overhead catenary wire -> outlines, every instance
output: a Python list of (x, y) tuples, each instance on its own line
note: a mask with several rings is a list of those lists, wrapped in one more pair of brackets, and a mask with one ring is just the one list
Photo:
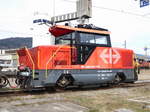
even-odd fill
[[(133, 16), (137, 16), (148, 19), (149, 21), (150, 19), (150, 17), (145, 17), (148, 15), (150, 15), (150, 13), (144, 14), (140, 14), (136, 13), (123, 10), (111, 8), (105, 7), (94, 5), (92, 7), (99, 9), (110, 11), (112, 12), (116, 12), (124, 14), (128, 14)], [(64, 1), (72, 3), (76, 3), (76, 1), (66, 0), (62, 0)]]
[(135, 13), (122, 10), (115, 9), (111, 8), (109, 8), (98, 6), (93, 6), (93, 7), (106, 10), (116, 12), (127, 14), (135, 16), (139, 16), (145, 18), (150, 19), (150, 17), (146, 17), (142, 14)]

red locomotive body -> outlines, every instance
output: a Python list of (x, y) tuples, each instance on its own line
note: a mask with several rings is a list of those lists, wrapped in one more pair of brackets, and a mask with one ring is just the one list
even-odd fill
[(55, 36), (55, 45), (47, 46), (40, 46), (33, 48), (29, 49), (25, 48), (19, 50), (18, 52), (20, 65), (24, 66), (29, 69), (20, 70), (19, 75), (23, 77), (31, 77), (27, 84), (24, 83), (23, 87), (27, 87), (25, 85), (36, 87), (46, 87), (57, 86), (66, 87), (70, 85), (80, 85), (97, 84), (110, 83), (129, 82), (133, 82), (138, 79), (134, 71), (133, 58), (133, 52), (134, 51), (120, 48), (112, 48), (109, 35), (109, 31), (101, 28), (99, 29), (79, 27), (74, 28), (67, 26), (54, 26), (49, 29), (50, 33)]
[[(69, 46), (40, 46), (30, 49), (28, 49), (24, 48), (19, 50), (18, 53), (20, 57), (19, 58), (20, 65), (24, 65), (27, 66), (32, 69), (37, 69), (41, 70), (50, 69), (65, 69), (63, 68), (70, 69), (112, 69), (132, 69), (134, 68), (133, 63), (133, 51), (120, 48), (111, 48), (101, 47), (97, 47), (84, 65), (82, 63), (81, 65), (71, 64), (71, 50)], [(74, 58), (74, 62), (77, 57), (75, 55)]]

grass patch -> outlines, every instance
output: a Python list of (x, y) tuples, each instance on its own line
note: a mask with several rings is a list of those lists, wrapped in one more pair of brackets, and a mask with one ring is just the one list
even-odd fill
[[(123, 94), (111, 94), (110, 95), (109, 90), (104, 93), (103, 92), (99, 92), (102, 90), (96, 91), (89, 91), (89, 94), (93, 93), (96, 95), (90, 96), (92, 97), (81, 95), (75, 95), (65, 96), (66, 98), (67, 99), (72, 102), (86, 107), (89, 108), (89, 112), (113, 112), (114, 110), (124, 108), (132, 110), (136, 112), (149, 112), (145, 109), (143, 109), (143, 106), (146, 104), (134, 102), (128, 101), (129, 98), (133, 98), (140, 97), (145, 96), (143, 97), (149, 96), (150, 92), (150, 91), (148, 91), (147, 87), (138, 87), (136, 88), (127, 88), (129, 93), (127, 94), (129, 95)], [(123, 91), (122, 90), (122, 89), (120, 90), (119, 87), (117, 91)], [(124, 89), (126, 89), (125, 87)], [(108, 95), (107, 93), (108, 91)]]

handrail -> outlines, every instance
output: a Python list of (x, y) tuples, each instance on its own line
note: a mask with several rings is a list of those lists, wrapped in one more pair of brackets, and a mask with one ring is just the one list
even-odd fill
[(34, 80), (35, 77), (35, 65), (30, 53), (29, 52), (29, 51), (26, 46), (25, 49), (27, 52), (32, 64), (33, 69), (32, 70), (32, 76)]
[(62, 47), (63, 47), (65, 46), (60, 46), (55, 52), (49, 59), (46, 64), (46, 68), (45, 75), (46, 79), (48, 75), (47, 68), (48, 70), (48, 65), (49, 63), (57, 53)]
[(59, 47), (55, 52), (49, 59), (46, 64), (46, 67), (45, 76), (47, 79), (48, 73), (47, 71), (49, 62), (52, 60), (59, 51), (60, 49), (64, 47), (65, 48), (73, 48), (75, 47), (71, 47), (64, 45), (63, 45)]

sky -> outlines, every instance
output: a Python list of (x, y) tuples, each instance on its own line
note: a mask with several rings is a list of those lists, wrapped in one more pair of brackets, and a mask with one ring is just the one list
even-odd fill
[[(128, 49), (132, 49), (137, 53), (144, 54), (144, 47), (147, 47), (146, 46), (150, 48), (150, 6), (146, 6), (142, 8), (140, 8), (139, 4), (139, 0), (92, 0), (93, 7), (92, 8), (92, 17), (89, 22), (97, 26), (109, 29), (110, 32), (111, 30), (111, 35), (112, 45), (115, 47), (124, 47), (124, 42), (126, 39), (127, 47)], [(45, 32), (48, 32), (48, 27), (38, 26), (33, 25), (33, 20), (38, 17), (36, 15), (35, 17), (35, 12), (39, 12), (41, 18), (42, 17), (49, 18), (55, 15), (59, 15), (71, 12), (75, 12), (76, 10), (76, 0), (0, 0), (0, 39), (11, 37), (33, 37), (37, 39), (34, 39), (37, 43), (48, 44), (48, 39), (46, 38), (51, 38), (49, 34)], [(36, 27), (38, 27), (38, 30), (30, 30)], [(149, 51), (149, 56), (150, 54), (150, 49)], [(45, 34), (47, 34), (46, 36), (45, 38)]]

